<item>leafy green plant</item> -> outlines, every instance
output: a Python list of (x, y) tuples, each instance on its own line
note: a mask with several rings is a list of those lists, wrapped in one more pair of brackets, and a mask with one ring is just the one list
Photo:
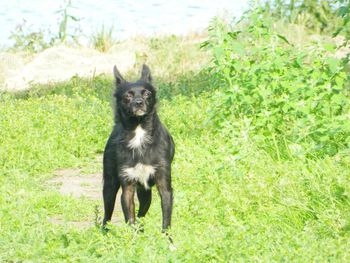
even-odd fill
[(275, 18), (284, 20), (290, 23), (295, 23), (300, 24), (311, 30), (318, 32), (332, 32), (338, 28), (341, 24), (341, 19), (338, 15), (338, 13), (341, 9), (341, 6), (339, 2), (343, 3), (348, 1), (346, 0), (339, 1), (337, 0), (269, 0), (264, 3), (264, 8), (266, 12)]
[(226, 119), (241, 118), (248, 119), (252, 124), (251, 134), (256, 135), (261, 139), (288, 141), (298, 145), (306, 143), (307, 152), (311, 154), (335, 154), (339, 150), (350, 145), (349, 104), (348, 76), (345, 70), (345, 63), (333, 56), (335, 46), (327, 43), (323, 45), (312, 44), (306, 49), (299, 49), (289, 43), (285, 37), (275, 32), (272, 28), (273, 20), (268, 18), (261, 9), (248, 14), (244, 22), (248, 23), (239, 31), (235, 31), (219, 23), (214, 24), (210, 29), (210, 40), (204, 44), (213, 50), (213, 65), (210, 70), (214, 80), (214, 85), (220, 88), (215, 96), (216, 106), (212, 113), (214, 121), (219, 127)]
[[(350, 1), (348, 0), (341, 0), (340, 3), (341, 3), (338, 9), (338, 10), (337, 14), (342, 18), (342, 22), (338, 27), (336, 31), (334, 32), (333, 36), (337, 36), (340, 34), (341, 34), (345, 35), (346, 41), (344, 41), (343, 46), (346, 46), (348, 42), (350, 39), (350, 31), (349, 27), (350, 21)], [(349, 59), (349, 53), (348, 56), (347, 60), (349, 61), (350, 57)]]
[(9, 39), (13, 39), (14, 43), (11, 49), (15, 50), (19, 50), (33, 52), (38, 52), (47, 48), (52, 44), (45, 39), (45, 35), (48, 34), (43, 30), (33, 31), (28, 28), (30, 28), (27, 23), (27, 21), (23, 20), (23, 22), (19, 24), (15, 27), (15, 29), (11, 34), (9, 38)]

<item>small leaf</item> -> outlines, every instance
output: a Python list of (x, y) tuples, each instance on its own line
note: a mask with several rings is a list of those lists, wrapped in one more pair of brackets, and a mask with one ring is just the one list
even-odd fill
[(244, 55), (245, 52), (243, 44), (240, 42), (235, 42), (232, 44), (232, 48), (233, 52), (237, 53), (241, 55)]
[(224, 52), (223, 48), (219, 47), (215, 47), (214, 50), (214, 51), (216, 58), (220, 60)]
[(330, 52), (334, 52), (336, 47), (337, 46), (332, 43), (325, 43), (324, 46), (325, 50)]
[(291, 45), (290, 42), (286, 39), (287, 38), (282, 35), (278, 34), (276, 35), (286, 43), (290, 45)]
[(207, 40), (205, 41), (200, 44), (200, 48), (204, 48), (210, 45), (210, 42), (211, 41)]
[(341, 17), (343, 17), (349, 13), (348, 7), (344, 6), (343, 6), (339, 8), (338, 13)]
[(234, 32), (228, 32), (227, 34), (233, 39), (237, 39), (237, 36), (243, 31), (236, 31)]
[(341, 62), (337, 59), (330, 57), (328, 57), (327, 60), (326, 60), (330, 70), (333, 74), (337, 72), (338, 70), (339, 65), (340, 63), (338, 62)]
[(336, 94), (332, 96), (332, 100), (331, 98), (332, 103), (336, 104), (340, 104), (345, 103), (347, 98), (344, 95), (340, 93), (338, 94)]

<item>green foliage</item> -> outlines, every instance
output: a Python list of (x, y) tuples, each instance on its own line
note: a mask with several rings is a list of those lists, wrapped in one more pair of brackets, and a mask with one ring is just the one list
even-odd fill
[(96, 33), (92, 35), (91, 39), (93, 47), (102, 52), (106, 52), (114, 45), (116, 41), (114, 40), (113, 33), (113, 27), (111, 27), (108, 29), (106, 29), (104, 25), (103, 25), (99, 31), (95, 32)]
[(14, 44), (10, 49), (14, 51), (19, 51), (17, 50), (32, 52), (38, 52), (42, 51), (59, 43), (66, 43), (69, 39), (76, 43), (79, 35), (79, 30), (77, 29), (72, 33), (68, 33), (68, 26), (71, 26), (72, 22), (77, 22), (80, 20), (78, 18), (70, 14), (70, 10), (72, 7), (71, 0), (66, 1), (66, 6), (57, 12), (61, 15), (61, 19), (58, 26), (58, 31), (56, 35), (49, 30), (41, 29), (37, 31), (33, 31), (30, 27), (25, 20), (20, 24), (16, 26), (15, 30), (11, 34), (9, 38), (14, 40)]
[(338, 15), (342, 18), (342, 22), (341, 24), (336, 31), (335, 33), (334, 31), (334, 36), (336, 36), (341, 33), (343, 33), (345, 36), (347, 41), (349, 41), (350, 39), (350, 31), (349, 27), (350, 21), (350, 1), (348, 0), (341, 0), (340, 3), (341, 3), (339, 8), (338, 11)]
[(349, 4), (348, 0), (294, 0), (282, 1), (284, 0), (271, 0), (264, 3), (264, 8), (267, 13), (275, 18), (284, 20), (290, 23), (295, 23), (303, 25), (307, 28), (317, 32), (333, 32), (341, 28), (345, 30), (341, 17), (346, 13), (348, 13)]
[[(109, 100), (104, 101), (97, 99), (96, 95), (91, 95), (83, 100), (78, 98), (71, 98), (66, 94), (57, 94), (48, 95), (48, 99), (44, 97), (39, 97), (35, 98), (32, 94), (28, 99), (20, 99), (12, 101), (3, 102), (2, 116), (0, 120), (1, 126), (9, 129), (1, 129), (0, 136), (7, 143), (1, 146), (0, 157), (1, 166), (6, 170), (31, 168), (26, 171), (30, 174), (40, 172), (44, 172), (60, 165), (67, 166), (72, 166), (78, 158), (83, 158), (101, 150), (104, 146), (96, 141), (101, 132), (107, 132), (111, 124), (109, 122), (111, 118), (103, 119), (101, 114), (106, 113)], [(76, 92), (78, 82), (74, 81), (66, 85), (72, 85), (73, 92)], [(88, 103), (92, 106), (89, 109), (89, 114), (85, 114), (84, 105)], [(42, 144), (42, 140), (46, 140), (50, 142), (49, 144)], [(89, 125), (85, 126), (83, 125), (88, 122), (95, 125)], [(43, 159), (47, 160), (43, 163), (37, 161)], [(84, 119), (79, 117), (84, 115)], [(83, 85), (79, 81), (79, 85)], [(17, 111), (20, 107), (21, 111)], [(81, 136), (84, 132), (85, 136)]]
[(14, 50), (19, 50), (31, 52), (38, 52), (47, 48), (51, 45), (45, 38), (45, 33), (42, 29), (36, 32), (34, 32), (28, 28), (30, 27), (28, 26), (26, 21), (24, 20), (22, 23), (17, 25), (15, 29), (11, 34), (9, 38), (13, 40), (15, 42), (14, 43), (11, 49)]
[(216, 125), (222, 127), (228, 120), (243, 119), (250, 124), (249, 134), (260, 140), (268, 140), (288, 148), (286, 141), (303, 148), (309, 154), (316, 155), (334, 154), (350, 145), (349, 137), (350, 133), (349, 116), (349, 88), (348, 75), (345, 70), (346, 63), (334, 57), (335, 46), (331, 43), (319, 44), (310, 44), (306, 49), (299, 49), (289, 43), (287, 39), (273, 30), (272, 24), (273, 20), (267, 18), (263, 11), (254, 11), (248, 15), (244, 21), (245, 25), (240, 31), (235, 31), (217, 21), (210, 28), (210, 40), (204, 44), (211, 48), (213, 52), (213, 65), (210, 71), (213, 77), (214, 85), (219, 88), (215, 95), (214, 99), (216, 106), (211, 113)]

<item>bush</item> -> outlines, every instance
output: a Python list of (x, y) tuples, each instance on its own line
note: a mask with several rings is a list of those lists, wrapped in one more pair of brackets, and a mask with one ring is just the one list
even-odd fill
[[(348, 10), (350, 3), (348, 0), (286, 0), (269, 0), (264, 2), (264, 9), (274, 18), (283, 20), (289, 23), (293, 23), (302, 25), (311, 30), (318, 32), (333, 32), (345, 26), (344, 19), (349, 12)], [(343, 28), (346, 33), (350, 31), (347, 29)]]
[(272, 22), (261, 9), (246, 15), (245, 19), (235, 25), (236, 28), (241, 27), (241, 31), (236, 31), (221, 22), (216, 20), (209, 29), (210, 39), (203, 44), (213, 50), (213, 66), (209, 69), (213, 77), (213, 85), (220, 88), (214, 97), (217, 106), (212, 110), (212, 119), (220, 128), (227, 118), (233, 122), (237, 119), (244, 119), (251, 123), (250, 134), (261, 140), (271, 140), (280, 145), (288, 145), (299, 148), (304, 145), (307, 153), (320, 155), (329, 154), (333, 155), (350, 144), (349, 101), (348, 77), (344, 68), (346, 63), (334, 57), (335, 46), (330, 43), (320, 44), (312, 44), (307, 48), (299, 49), (289, 43), (286, 38), (272, 30)]

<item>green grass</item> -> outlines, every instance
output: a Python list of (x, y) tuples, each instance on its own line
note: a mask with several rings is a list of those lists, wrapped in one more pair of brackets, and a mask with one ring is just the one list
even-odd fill
[[(139, 262), (145, 260), (151, 262), (177, 262), (278, 261), (296, 261), (300, 262), (321, 261), (345, 262), (350, 259), (349, 248), (350, 215), (349, 204), (350, 183), (349, 178), (349, 157), (340, 155), (319, 160), (293, 159), (278, 161), (244, 136), (244, 124), (241, 131), (226, 131), (218, 133), (208, 122), (207, 110), (211, 107), (211, 94), (205, 91), (199, 94), (195, 92), (181, 92), (181, 80), (177, 84), (157, 83), (162, 88), (159, 108), (162, 119), (173, 135), (178, 148), (173, 168), (175, 199), (172, 233), (177, 250), (170, 252), (167, 240), (161, 233), (161, 216), (159, 199), (156, 195), (148, 216), (144, 220), (146, 232), (140, 233), (123, 224), (112, 226), (112, 231), (106, 235), (94, 226), (94, 205), (102, 206), (99, 202), (62, 196), (47, 185), (47, 180), (55, 169), (67, 167), (88, 167), (102, 151), (112, 125), (112, 111), (110, 106), (111, 78), (99, 77), (93, 80), (76, 79), (45, 89), (36, 88), (25, 94), (16, 95), (2, 94), (0, 109), (1, 166), (0, 187), (1, 220), (0, 259), (4, 261), (63, 262)], [(91, 220), (91, 227), (82, 230), (63, 225), (50, 224), (49, 218), (54, 216), (70, 221)], [(100, 172), (101, 165), (94, 166), (95, 172)], [(169, 98), (172, 89), (176, 94)]]

